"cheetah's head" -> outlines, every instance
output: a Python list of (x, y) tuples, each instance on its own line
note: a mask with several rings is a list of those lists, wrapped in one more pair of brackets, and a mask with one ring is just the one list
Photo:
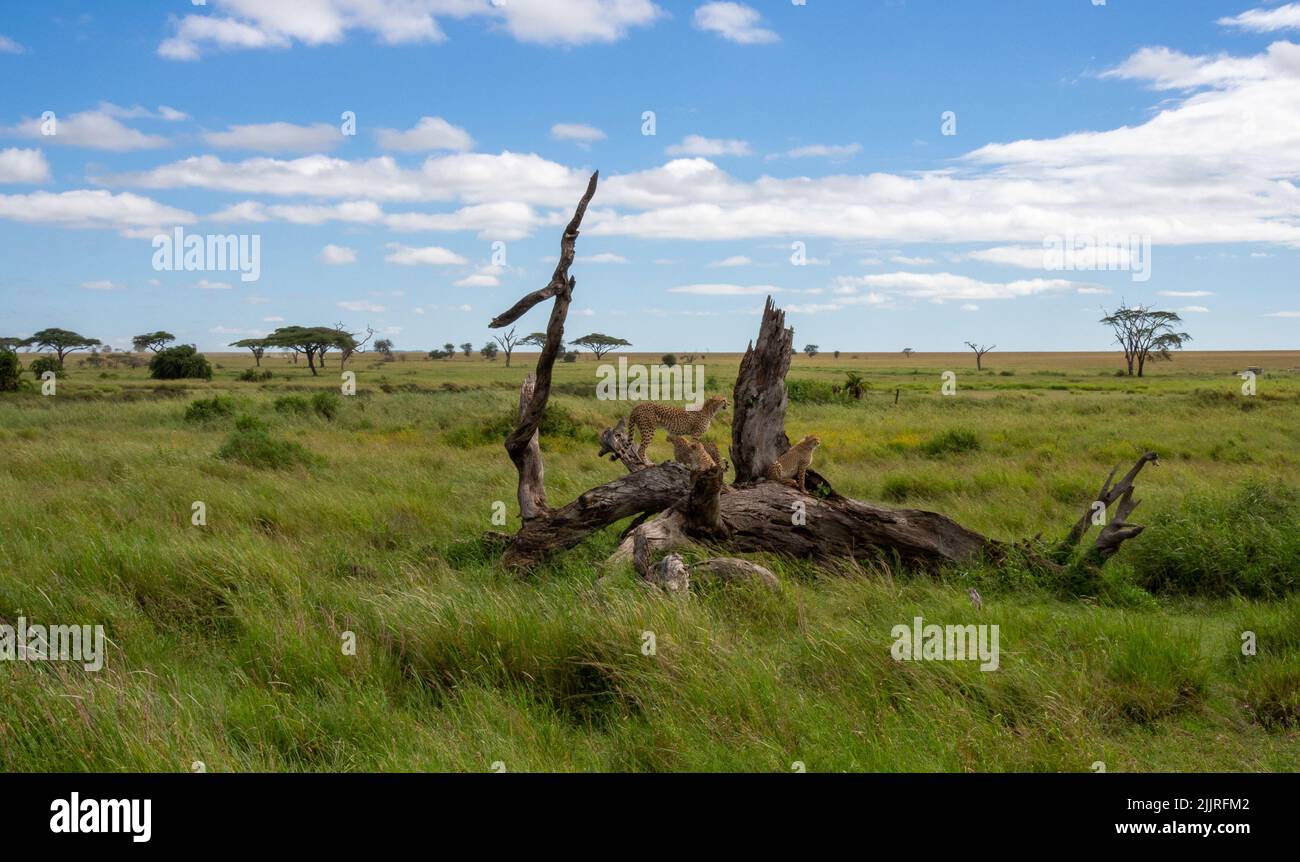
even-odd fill
[(727, 407), (728, 403), (726, 399), (720, 396), (712, 396), (705, 403), (703, 410), (708, 413), (713, 414)]
[(820, 446), (821, 441), (819, 436), (811, 434), (806, 436), (805, 436), (799, 445), (806, 448), (814, 449)]

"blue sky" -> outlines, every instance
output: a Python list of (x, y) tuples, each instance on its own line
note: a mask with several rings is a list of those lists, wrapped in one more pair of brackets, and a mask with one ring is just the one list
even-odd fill
[[(1300, 3), (1094, 0), (823, 0), (726, 3), (649, 0), (215, 0), (103, 3), (5, 1), (0, 12), (0, 325), (0, 336), (60, 325), (123, 347), (133, 333), (165, 328), (209, 351), (284, 324), (370, 326), (406, 350), (488, 339), (487, 320), (548, 279), (564, 224), (592, 168), (604, 178), (580, 241), (570, 336), (603, 330), (646, 350), (743, 350), (767, 292), (789, 309), (797, 341), (845, 351), (958, 350), (967, 339), (999, 344), (999, 350), (1107, 349), (1100, 310), (1125, 300), (1181, 310), (1198, 349), (1294, 349), (1300, 339), (1300, 188)], [(188, 235), (259, 235), (260, 278), (247, 283), (234, 271), (156, 271), (152, 238), (180, 226)], [(1086, 245), (1122, 243), (1142, 260), (1150, 243), (1149, 274), (1098, 268)], [(1077, 255), (1046, 255), (1063, 237), (1081, 245)], [(520, 329), (543, 329), (546, 309), (537, 309)], [(355, 134), (343, 134), (343, 112), (355, 114)], [(644, 134), (644, 112), (654, 112), (654, 135)]]

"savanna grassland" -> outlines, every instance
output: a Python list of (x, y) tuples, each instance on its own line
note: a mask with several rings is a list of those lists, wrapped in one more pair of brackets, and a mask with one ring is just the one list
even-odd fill
[[(1010, 566), (977, 565), (926, 576), (881, 565), (819, 568), (803, 561), (762, 559), (783, 581), (780, 591), (733, 585), (674, 600), (643, 586), (629, 569), (605, 565), (619, 534), (612, 529), (520, 580), (498, 566), (486, 532), (513, 529), (515, 473), (502, 447), (532, 355), (503, 360), (354, 357), (358, 394), (340, 398), (337, 358), (318, 377), (278, 356), (262, 360), (271, 380), (238, 382), (252, 357), (216, 354), (213, 381), (149, 381), (146, 369), (91, 369), (74, 356), (54, 398), (28, 392), (0, 396), (0, 618), (104, 625), (110, 643), (102, 672), (67, 663), (0, 662), (0, 770), (41, 770), (259, 770), (470, 770), (672, 770), (813, 771), (1087, 771), (1099, 760), (1110, 770), (1300, 770), (1300, 353), (1183, 353), (1142, 379), (1115, 376), (1119, 354), (993, 354), (979, 374), (969, 354), (796, 356), (789, 377), (788, 435), (821, 435), (815, 466), (847, 497), (939, 511), (1000, 540), (1059, 537), (1086, 508), (1111, 467), (1154, 449), (1163, 461), (1138, 478), (1140, 536), (1125, 544), (1094, 594), (1080, 596)], [(559, 504), (623, 471), (596, 457), (597, 437), (628, 405), (595, 400), (596, 362), (561, 363), (542, 437), (550, 502)], [(889, 630), (918, 616), (929, 622), (1000, 625), (1001, 668), (985, 674), (972, 662), (894, 662)], [(705, 357), (710, 394), (731, 395), (738, 355)], [(861, 401), (832, 393), (852, 370), (870, 383)], [(1256, 396), (1244, 396), (1234, 370), (1262, 365)], [(940, 396), (941, 371), (957, 371), (958, 395)], [(724, 412), (710, 434), (726, 446), (731, 416)], [(492, 524), (493, 502), (505, 502), (512, 524)], [(193, 502), (205, 503), (207, 526), (191, 525)], [(1254, 632), (1259, 652), (1242, 655), (1242, 632)], [(656, 655), (642, 655), (642, 632), (655, 633)], [(672, 451), (660, 436), (650, 456), (663, 461)], [(356, 655), (341, 649), (344, 632), (356, 634)]]

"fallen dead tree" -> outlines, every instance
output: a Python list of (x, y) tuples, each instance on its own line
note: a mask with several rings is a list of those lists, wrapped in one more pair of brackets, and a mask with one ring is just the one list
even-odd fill
[[(792, 445), (785, 432), (786, 380), (793, 350), (793, 330), (785, 328), (784, 313), (768, 298), (756, 340), (745, 352), (733, 391), (733, 420), (729, 454), (736, 480), (726, 485), (723, 465), (693, 472), (674, 462), (651, 464), (639, 456), (623, 420), (601, 433), (598, 456), (622, 463), (628, 474), (585, 492), (564, 507), (549, 507), (537, 431), (549, 397), (554, 363), (561, 350), (565, 322), (576, 281), (569, 273), (583, 216), (597, 188), (598, 174), (593, 174), (561, 241), (561, 256), (550, 282), (492, 321), (491, 328), (508, 326), (543, 300), (554, 300), (538, 365), (521, 386), (519, 420), (504, 444), (517, 469), (521, 529), (505, 539), (504, 562), (523, 571), (549, 555), (572, 548), (597, 531), (634, 516), (616, 555), (631, 562), (644, 579), (675, 593), (686, 589), (691, 577), (752, 578), (770, 584), (775, 580), (763, 567), (729, 557), (709, 559), (689, 567), (675, 554), (653, 563), (653, 556), (692, 545), (740, 553), (767, 553), (812, 560), (883, 560), (923, 569), (1002, 558), (1014, 552), (1033, 565), (1058, 572), (1069, 566), (1098, 569), (1143, 527), (1126, 522), (1136, 505), (1133, 482), (1142, 468), (1157, 458), (1149, 452), (1115, 485), (1113, 470), (1096, 500), (1054, 549), (1042, 549), (1037, 541), (1009, 545), (977, 533), (938, 513), (881, 506), (840, 496), (826, 478), (809, 469), (806, 491), (764, 478), (770, 465)], [(1092, 547), (1080, 555), (1076, 550), (1095, 523), (1103, 526)], [(1103, 516), (1113, 504), (1116, 515), (1107, 523)]]

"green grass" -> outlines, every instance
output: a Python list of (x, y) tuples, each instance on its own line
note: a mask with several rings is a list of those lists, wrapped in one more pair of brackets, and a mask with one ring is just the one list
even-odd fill
[[(514, 515), (515, 473), (500, 443), (518, 408), (518, 383), (533, 361), (355, 361), (358, 395), (342, 398), (335, 363), (319, 377), (275, 357), (270, 381), (239, 381), (252, 359), (222, 355), (213, 381), (148, 381), (144, 369), (98, 372), (72, 364), (54, 399), (27, 392), (0, 397), (0, 618), (103, 624), (111, 644), (101, 673), (63, 664), (0, 663), (0, 770), (67, 770), (241, 770), (486, 770), (497, 760), (512, 770), (789, 770), (796, 759), (812, 770), (1086, 770), (1099, 759), (1111, 770), (1300, 770), (1300, 374), (1268, 372), (1254, 401), (1240, 396), (1232, 359), (1164, 365), (1148, 380), (1113, 377), (1113, 365), (989, 354), (985, 373), (961, 372), (957, 397), (939, 395), (940, 369), (847, 355), (793, 360), (789, 436), (821, 435), (814, 467), (847, 496), (940, 511), (998, 539), (1055, 538), (1085, 509), (1111, 467), (1153, 448), (1163, 459), (1140, 476), (1136, 522), (1146, 524), (1083, 599), (1015, 564), (969, 567), (933, 575), (757, 557), (781, 578), (780, 591), (732, 585), (675, 601), (643, 588), (628, 569), (605, 564), (619, 533), (612, 528), (521, 581), (498, 567), (488, 534), (498, 500)], [(556, 393), (541, 439), (552, 505), (621, 474), (619, 465), (595, 459), (596, 435), (629, 407), (594, 399), (595, 362), (556, 364)], [(921, 615), (927, 622), (1000, 625), (1000, 670), (953, 662), (895, 663), (890, 629)], [(737, 357), (706, 358), (715, 389), (729, 396)], [(829, 395), (851, 369), (871, 383), (860, 402)], [(709, 435), (726, 446), (731, 418), (726, 410)], [(205, 503), (207, 526), (191, 525), (193, 502)], [(1245, 631), (1258, 641), (1257, 655), (1241, 654)], [(345, 631), (356, 635), (356, 655), (342, 651)], [(642, 654), (644, 632), (654, 633), (655, 655)], [(984, 596), (981, 612), (966, 597), (972, 585)], [(671, 457), (661, 436), (650, 457)]]

